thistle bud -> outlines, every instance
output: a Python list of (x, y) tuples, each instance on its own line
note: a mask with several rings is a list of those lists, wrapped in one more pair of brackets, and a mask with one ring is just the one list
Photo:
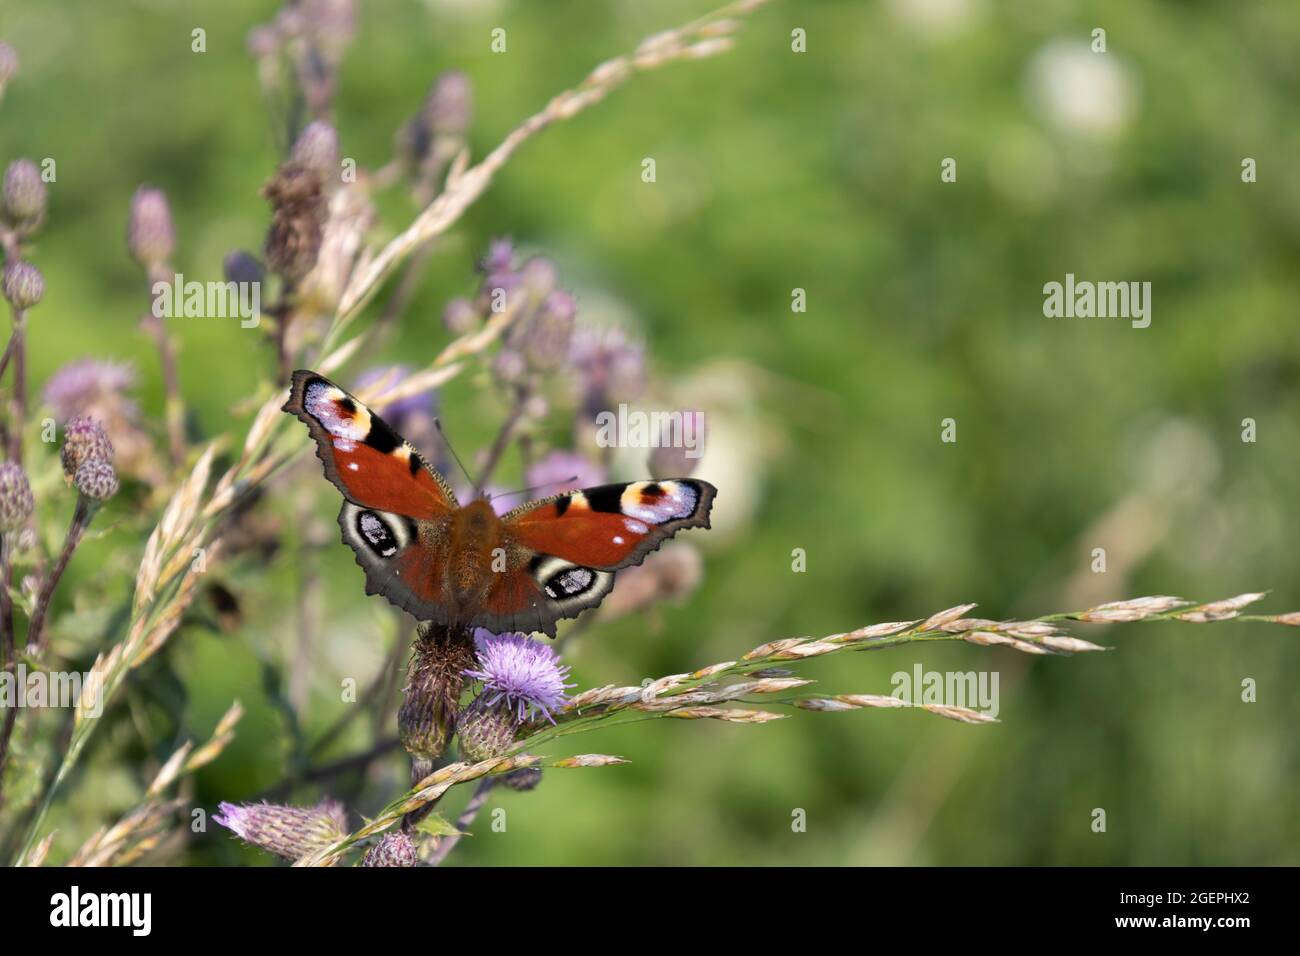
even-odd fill
[(527, 363), (523, 355), (514, 349), (502, 348), (495, 357), (492, 363), (493, 370), (500, 381), (506, 384), (512, 384), (522, 380), (527, 370)]
[(5, 298), (15, 310), (21, 312), (31, 308), (40, 302), (44, 293), (44, 281), (41, 272), (32, 264), (19, 260), (13, 260), (5, 264), (1, 284)]
[(445, 71), (437, 77), (429, 92), (426, 103), (426, 114), (430, 128), (435, 136), (462, 137), (469, 127), (472, 113), (472, 88), (468, 76), (460, 70)]
[(147, 270), (165, 265), (172, 257), (175, 247), (175, 231), (169, 204), (162, 190), (142, 185), (133, 196), (129, 217), (127, 243), (129, 252), (136, 261)]
[(463, 137), (470, 123), (471, 111), (471, 87), (467, 76), (459, 71), (448, 71), (438, 77), (427, 93), (418, 113), (398, 130), (395, 145), (397, 152), (408, 168), (439, 169), (439, 163), (444, 162), (463, 145)]
[(44, 220), (47, 203), (47, 187), (36, 164), (28, 159), (19, 159), (10, 163), (5, 172), (3, 190), (3, 211), (5, 220), (14, 228), (24, 233), (32, 231)]
[(34, 509), (34, 500), (28, 479), (22, 467), (14, 463), (0, 463), (0, 532), (7, 533), (17, 530), (24, 525)]
[[(702, 411), (681, 410), (673, 412), (669, 424), (663, 428), (658, 436), (656, 445), (649, 455), (648, 467), (653, 478), (660, 479), (688, 477), (693, 473), (702, 456), (705, 431), (705, 417)], [(675, 429), (674, 421), (680, 421), (680, 429)]]
[(576, 303), (571, 295), (561, 290), (556, 290), (549, 293), (534, 317), (527, 341), (527, 352), (531, 366), (542, 371), (551, 371), (563, 364), (569, 356), (575, 323)]
[(553, 260), (540, 256), (534, 256), (526, 261), (520, 269), (524, 288), (539, 301), (554, 289), (558, 281), (558, 271)]
[(542, 777), (542, 769), (534, 767), (527, 767), (504, 774), (501, 779), (503, 785), (516, 791), (525, 792), (533, 790), (540, 784)]
[(103, 427), (96, 421), (88, 417), (78, 416), (71, 419), (65, 427), (65, 440), (60, 454), (65, 476), (69, 481), (73, 479), (84, 462), (95, 460), (112, 463), (114, 451), (112, 444)]
[(394, 831), (387, 834), (367, 852), (362, 862), (363, 867), (413, 867), (417, 865), (417, 849), (409, 835), (401, 831)]
[(234, 250), (223, 259), (223, 273), (227, 281), (241, 284), (254, 285), (260, 284), (264, 278), (264, 270), (260, 262), (251, 254), (243, 250)]
[(354, 37), (356, 26), (356, 0), (307, 0), (302, 7), (310, 29), (317, 41), (328, 51), (332, 58), (339, 56)]
[(342, 840), (347, 834), (346, 814), (341, 803), (326, 800), (314, 807), (300, 807), (265, 803), (240, 806), (224, 802), (219, 805), (219, 812), (213, 815), (214, 822), (226, 827), (246, 842), (291, 861), (296, 861)]
[(478, 313), (467, 299), (460, 298), (450, 300), (444, 309), (442, 316), (443, 322), (448, 331), (455, 335), (465, 335), (478, 325), (480, 317)]
[(489, 275), (493, 273), (506, 271), (510, 269), (514, 254), (513, 241), (507, 237), (490, 240), (488, 253), (480, 263), (479, 267), (482, 272)]
[(291, 160), (315, 172), (324, 186), (338, 183), (340, 178), (340, 152), (338, 135), (333, 126), (322, 120), (314, 120), (305, 127), (299, 135), (292, 149)]
[(17, 73), (19, 66), (19, 61), (15, 50), (8, 44), (0, 41), (0, 96), (2, 96), (7, 82)]
[(253, 27), (246, 37), (246, 48), (248, 52), (254, 59), (261, 60), (278, 55), (281, 48), (281, 39), (279, 31), (273, 26), (264, 24)]
[(79, 492), (86, 497), (96, 501), (104, 501), (116, 494), (119, 488), (119, 483), (112, 465), (100, 459), (90, 459), (81, 464), (75, 473), (74, 482)]
[(460, 715), (457, 725), (460, 757), (465, 761), (476, 762), (503, 755), (514, 742), (520, 723), (519, 719), (508, 708), (487, 701), (488, 695), (478, 695)]

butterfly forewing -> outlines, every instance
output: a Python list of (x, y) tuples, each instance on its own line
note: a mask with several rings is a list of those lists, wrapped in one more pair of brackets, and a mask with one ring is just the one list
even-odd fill
[(459, 505), (446, 482), (426, 465), (419, 453), (382, 419), (341, 388), (313, 371), (295, 371), (290, 398), (283, 408), (305, 422), (317, 445), (317, 453), (328, 477), (349, 500), (361, 506), (427, 520), (443, 517)]
[(503, 518), (509, 538), (534, 551), (558, 557), (596, 570), (614, 571), (639, 563), (678, 530), (691, 527), (709, 528), (709, 516), (716, 488), (696, 478), (611, 484), (568, 493), (517, 508)]
[(314, 372), (302, 370), (294, 373), (290, 398), (283, 408), (307, 424), (326, 475), (346, 498), (338, 518), (344, 541), (352, 547), (366, 576), (366, 594), (380, 594), (419, 619), (447, 623), (448, 615), (442, 601), (441, 585), (445, 554), (446, 521), (458, 505), (449, 487), (389, 425), (343, 389)]

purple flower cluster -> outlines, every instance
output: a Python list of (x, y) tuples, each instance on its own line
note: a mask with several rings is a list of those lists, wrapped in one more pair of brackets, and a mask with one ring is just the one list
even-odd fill
[(570, 670), (551, 647), (520, 633), (494, 634), (479, 627), (475, 632), (478, 667), (466, 670), (464, 675), (483, 683), (482, 695), (488, 705), (503, 704), (520, 722), (537, 713), (554, 722), (551, 713), (566, 701), (565, 690), (576, 685), (565, 682)]

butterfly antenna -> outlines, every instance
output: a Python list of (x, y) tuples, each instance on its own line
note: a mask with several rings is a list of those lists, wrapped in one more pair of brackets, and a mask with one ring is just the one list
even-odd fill
[(434, 424), (444, 444), (460, 469), (473, 488), (477, 488), (477, 484), (461, 461), (446, 435), (442, 427), (440, 419), (435, 417)]
[(530, 487), (508, 492), (503, 492), (490, 497), (494, 499), (533, 492), (543, 488), (552, 487), (558, 485), (562, 486), (578, 480), (578, 475), (573, 475), (568, 478), (558, 482), (548, 482)]

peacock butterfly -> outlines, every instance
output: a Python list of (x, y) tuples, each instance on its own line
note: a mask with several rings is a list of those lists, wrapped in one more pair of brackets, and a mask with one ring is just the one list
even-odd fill
[(638, 564), (681, 528), (707, 527), (716, 488), (707, 482), (690, 479), (617, 483), (564, 493), (522, 505), (500, 517), (482, 496), (461, 507), (446, 480), (422, 459), (418, 452), (379, 417), (344, 390), (312, 370), (294, 372), (290, 396), (283, 409), (307, 424), (326, 476), (345, 497), (338, 523), (366, 576), (366, 594), (380, 594), (418, 619), (455, 627), (483, 627), (493, 631), (542, 631), (554, 637), (556, 622), (599, 604), (612, 589), (616, 571)]

